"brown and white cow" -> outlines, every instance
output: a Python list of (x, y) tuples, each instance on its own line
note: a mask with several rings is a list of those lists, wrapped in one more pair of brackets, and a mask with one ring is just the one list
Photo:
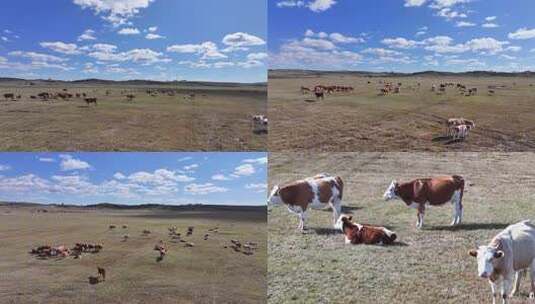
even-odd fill
[(297, 214), (300, 220), (298, 227), (301, 231), (305, 229), (304, 224), (309, 206), (314, 209), (322, 209), (329, 205), (333, 211), (333, 225), (335, 224), (341, 211), (341, 202), (343, 194), (343, 180), (338, 176), (332, 176), (328, 174), (320, 174), (303, 180), (299, 180), (283, 185), (277, 185), (273, 187), (268, 199), (268, 204), (285, 204), (290, 212)]
[(535, 299), (535, 226), (527, 220), (509, 226), (501, 232), (495, 236), (487, 246), (480, 246), (475, 250), (470, 250), (469, 254), (474, 257), (477, 257), (477, 265), (479, 277), (488, 279), (491, 287), (493, 299), (494, 304), (498, 295), (497, 290), (498, 287), (503, 303), (506, 304), (508, 298), (514, 296), (519, 290), (521, 278), (529, 269), (531, 280), (531, 290), (529, 296), (531, 299)]
[(352, 216), (348, 215), (342, 214), (337, 221), (334, 228), (341, 230), (345, 236), (345, 244), (372, 244), (385, 245), (392, 244), (396, 240), (397, 236), (394, 232), (382, 227), (356, 223), (352, 222)]
[(454, 205), (454, 215), (451, 225), (457, 225), (461, 223), (463, 214), (462, 200), (464, 191), (464, 179), (460, 176), (455, 175), (451, 176), (446, 176), (431, 178), (423, 178), (417, 179), (401, 184), (393, 180), (382, 197), (387, 201), (396, 198), (402, 199), (407, 206), (413, 208), (417, 208), (417, 218), (416, 227), (420, 229), (423, 225), (424, 214), (426, 205), (437, 206), (450, 202)]

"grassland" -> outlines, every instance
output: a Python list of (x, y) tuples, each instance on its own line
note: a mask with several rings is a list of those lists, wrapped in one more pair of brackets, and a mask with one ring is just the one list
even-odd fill
[[(296, 230), (298, 218), (282, 206), (268, 206), (268, 303), (491, 303), (490, 284), (477, 276), (476, 260), (466, 253), (477, 244), (485, 244), (496, 234), (508, 225), (524, 219), (535, 219), (535, 155), (531, 153), (463, 153), (271, 153), (269, 161), (269, 186), (323, 172), (340, 175), (345, 183), (343, 204), (347, 213), (353, 213), (356, 222), (383, 225), (397, 232), (399, 243), (390, 247), (344, 245), (344, 236), (331, 230), (331, 211), (310, 211), (307, 223), (309, 230), (302, 234)], [(453, 213), (451, 204), (427, 209), (423, 230), (415, 229), (416, 211), (406, 207), (400, 200), (385, 202), (381, 196), (392, 179), (404, 181), (414, 178), (458, 173), (465, 178), (467, 185), (463, 201), (465, 209), (463, 223), (457, 228), (448, 227)], [(515, 304), (528, 303), (529, 283), (529, 278), (521, 285), (521, 294), (510, 302)]]
[[(266, 303), (266, 217), (265, 208), (258, 208), (254, 210), (194, 209), (188, 211), (148, 209), (128, 210), (47, 207), (48, 212), (37, 212), (44, 207), (17, 207), (0, 205), (0, 303), (218, 303)], [(32, 248), (43, 244), (72, 246), (77, 242), (104, 243), (104, 249), (98, 254), (84, 254), (80, 260), (71, 258), (41, 260), (27, 253)], [(188, 249), (183, 243), (171, 243), (167, 228), (175, 225), (184, 236), (188, 226), (195, 226), (193, 235), (185, 238), (196, 246)], [(258, 243), (259, 248), (251, 255), (245, 255), (223, 247), (230, 245), (230, 239)], [(159, 240), (164, 240), (170, 251), (160, 263), (156, 261), (158, 253), (152, 249)], [(97, 266), (104, 267), (107, 272), (106, 280), (96, 285), (89, 285), (88, 277), (97, 274)], [(219, 226), (219, 233), (211, 233), (208, 240), (202, 239), (207, 230)], [(141, 234), (145, 228), (152, 232), (148, 237)], [(114, 231), (107, 228), (110, 224), (118, 225)], [(126, 241), (122, 241), (125, 234), (131, 237)], [(128, 225), (126, 230), (121, 225)]]
[[(266, 149), (267, 136), (252, 133), (251, 116), (266, 113), (266, 87), (261, 85), (191, 84), (168, 84), (105, 82), (88, 81), (84, 82), (44, 82), (14, 81), (0, 81), (0, 127), (2, 131), (0, 138), (0, 150), (5, 151), (258, 151)], [(82, 98), (58, 99), (50, 99), (46, 101), (30, 98), (42, 92), (63, 93), (64, 88), (69, 94), (86, 93), (87, 97), (97, 97), (98, 106), (87, 105)], [(146, 90), (172, 90), (173, 94), (161, 93), (151, 96)], [(5, 92), (22, 96), (19, 100), (4, 99)], [(129, 93), (137, 96), (130, 102), (126, 97)]]
[[(300, 151), (304, 150), (341, 152), (366, 151), (370, 152), (429, 151), (441, 152), (448, 151), (492, 152), (497, 151), (532, 151), (535, 147), (535, 116), (533, 109), (535, 102), (535, 77), (525, 77), (481, 76), (427, 74), (393, 77), (375, 75), (371, 77), (356, 73), (289, 72), (276, 70), (269, 73), (269, 108), (270, 126), (269, 145), (270, 151)], [(454, 142), (445, 137), (445, 120), (453, 117), (462, 117), (474, 120), (477, 126), (464, 142)], [(326, 96), (324, 101), (318, 101), (310, 94), (303, 95), (300, 90), (301, 86), (312, 88), (318, 84), (327, 85), (352, 86), (355, 90), (351, 93), (340, 92)], [(465, 84), (468, 88), (478, 88), (478, 95), (469, 97), (459, 94), (457, 89), (450, 87), (441, 95), (431, 91), (432, 86), (448, 82)], [(385, 82), (402, 83), (400, 94), (377, 95)], [(489, 94), (488, 86), (496, 86), (494, 94)]]

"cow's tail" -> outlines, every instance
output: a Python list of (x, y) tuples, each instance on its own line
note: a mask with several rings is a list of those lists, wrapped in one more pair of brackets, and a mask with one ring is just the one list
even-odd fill
[(465, 181), (463, 177), (457, 175), (453, 175), (453, 178), (456, 182), (458, 186), (457, 187), (458, 190), (460, 190), (459, 199), (459, 203), (460, 209), (462, 212), (463, 207), (462, 203), (464, 192), (465, 185)]

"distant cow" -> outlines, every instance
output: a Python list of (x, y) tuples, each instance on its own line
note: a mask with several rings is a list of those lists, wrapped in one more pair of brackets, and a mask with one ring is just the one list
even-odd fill
[(316, 86), (314, 89), (314, 93), (317, 100), (321, 98), (323, 101), (325, 93), (323, 86)]
[(340, 230), (345, 236), (345, 244), (376, 244), (381, 245), (392, 244), (397, 237), (395, 233), (383, 227), (381, 227), (363, 224), (359, 224), (352, 222), (352, 216), (342, 214), (335, 224), (335, 228)]
[(252, 119), (253, 128), (253, 132), (258, 134), (263, 133), (268, 133), (268, 118), (263, 115), (254, 115)]
[(97, 268), (98, 272), (98, 276), (101, 277), (104, 282), (106, 278), (106, 270), (104, 268), (98, 267)]
[(268, 199), (268, 203), (273, 204), (285, 204), (290, 212), (297, 214), (300, 220), (298, 227), (301, 231), (305, 229), (304, 225), (306, 218), (306, 213), (309, 207), (316, 209), (322, 209), (329, 205), (332, 209), (333, 213), (333, 225), (335, 224), (341, 211), (341, 202), (343, 194), (343, 180), (338, 176), (333, 176), (326, 174), (320, 174), (313, 177), (295, 181), (281, 186), (277, 185), (273, 187)]
[(109, 229), (114, 229), (117, 227), (114, 225), (109, 225)]
[(15, 97), (13, 93), (7, 93), (3, 95), (6, 100), (9, 99), (15, 99)]
[(97, 98), (86, 98), (84, 99), (87, 105), (91, 105), (89, 104), (94, 103), (96, 107), (97, 103)]
[(507, 299), (515, 295), (519, 290), (521, 278), (526, 269), (529, 269), (531, 280), (531, 290), (529, 296), (531, 299), (535, 298), (535, 226), (527, 220), (509, 226), (501, 232), (495, 236), (487, 246), (480, 246), (475, 250), (470, 250), (469, 254), (477, 259), (478, 276), (489, 280), (491, 287), (493, 298), (493, 303), (495, 303), (499, 291), (504, 303), (507, 303)]
[(132, 94), (128, 94), (127, 96), (126, 94), (126, 97), (128, 101), (132, 101), (136, 96)]
[(407, 206), (413, 208), (417, 208), (417, 218), (416, 227), (420, 229), (423, 225), (425, 209), (425, 205), (439, 206), (451, 201), (454, 206), (454, 216), (451, 225), (457, 225), (461, 223), (463, 214), (462, 197), (463, 199), (465, 181), (461, 176), (455, 175), (432, 178), (423, 178), (417, 179), (401, 184), (393, 180), (382, 197), (387, 201), (396, 198), (402, 199)]

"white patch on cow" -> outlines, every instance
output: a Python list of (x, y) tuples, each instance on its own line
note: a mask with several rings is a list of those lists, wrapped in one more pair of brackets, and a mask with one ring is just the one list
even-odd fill
[(341, 215), (338, 219), (334, 225), (334, 229), (335, 229), (339, 230), (343, 232), (343, 224), (342, 219), (347, 216), (345, 215)]
[(347, 237), (346, 235), (345, 240), (345, 244), (350, 244), (351, 242), (352, 241), (348, 238)]
[(454, 192), (450, 201), (451, 201), (454, 207), (454, 214), (453, 219), (451, 225), (457, 225), (461, 223), (462, 219), (462, 215), (463, 211), (461, 207), (461, 191), (460, 189), (455, 191)]
[(383, 227), (384, 228), (382, 228), (385, 234), (390, 238), (391, 238), (394, 233), (394, 232), (388, 229)]
[(273, 187), (268, 198), (268, 199), (267, 203), (270, 204), (275, 205), (279, 205), (283, 203), (283, 202), (279, 195), (278, 194), (279, 186), (277, 185)]
[(397, 198), (396, 194), (395, 193), (396, 182), (394, 179), (390, 184), (385, 192), (384, 191), (383, 197), (385, 201), (391, 200)]
[(496, 258), (495, 259), (495, 254), (498, 250), (496, 248), (489, 246), (479, 246), (477, 250), (477, 256), (478, 276), (483, 278), (487, 278), (491, 275), (494, 270), (493, 262)]
[(311, 202), (310, 201), (310, 206), (315, 209), (322, 208), (323, 206), (319, 200), (319, 188), (317, 182), (317, 180), (311, 179), (306, 179), (307, 184), (309, 185), (313, 194), (313, 198)]

